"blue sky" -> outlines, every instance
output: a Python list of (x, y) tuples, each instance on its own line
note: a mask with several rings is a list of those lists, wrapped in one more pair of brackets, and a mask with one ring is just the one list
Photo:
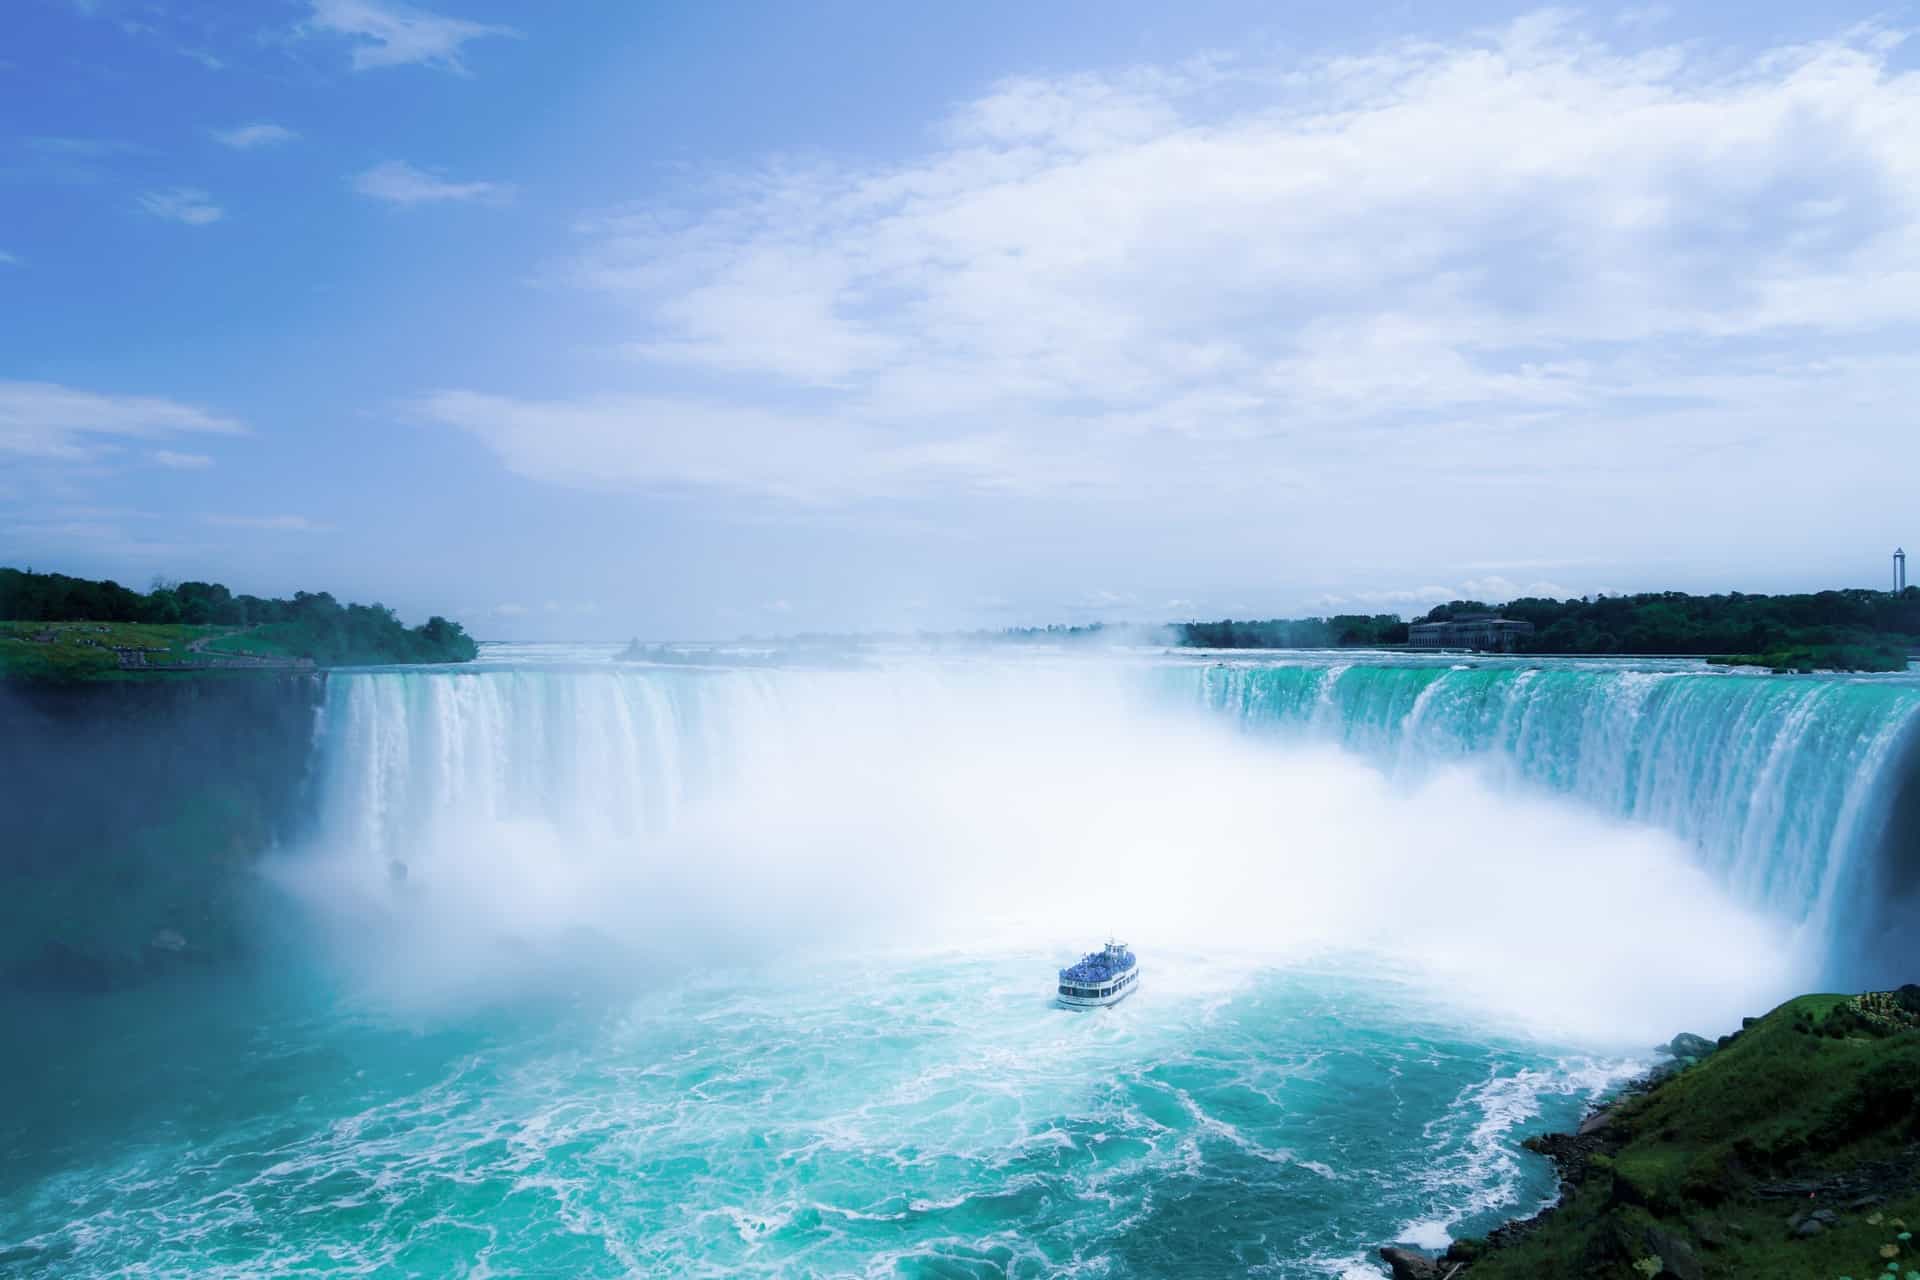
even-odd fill
[(262, 594), (307, 588), (459, 617), (482, 637), (726, 636), (777, 631), (1419, 608), (1455, 594), (1880, 585), (1893, 544), (1920, 542), (1920, 89), (1910, 11), (1755, 5), (1552, 10), (1482, 5), (699, 6), (16, 0), (0, 33), (0, 562), (121, 579), (212, 577)]

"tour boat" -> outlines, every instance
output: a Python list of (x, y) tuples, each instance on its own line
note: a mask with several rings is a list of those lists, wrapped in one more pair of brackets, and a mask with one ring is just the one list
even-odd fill
[(1059, 970), (1058, 1001), (1063, 1005), (1076, 1008), (1100, 1007), (1115, 1004), (1136, 989), (1140, 974), (1136, 956), (1122, 943), (1110, 939), (1103, 950), (1087, 954), (1076, 964)]

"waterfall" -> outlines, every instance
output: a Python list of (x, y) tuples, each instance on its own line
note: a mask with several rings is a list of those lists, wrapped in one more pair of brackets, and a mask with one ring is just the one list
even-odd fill
[[(450, 830), (533, 819), (593, 848), (631, 847), (672, 830), (687, 805), (727, 791), (767, 808), (804, 801), (806, 770), (820, 753), (860, 749), (836, 736), (847, 716), (888, 721), (887, 736), (861, 739), (906, 745), (952, 732), (952, 717), (967, 708), (970, 751), (988, 741), (990, 713), (1007, 736), (1027, 734), (1041, 718), (1075, 715), (1072, 689), (1123, 687), (1142, 709), (1139, 732), (1154, 733), (1169, 704), (1257, 736), (1339, 746), (1404, 786), (1451, 766), (1467, 765), (1515, 792), (1559, 794), (1600, 813), (1670, 833), (1732, 898), (1831, 942), (1835, 976), (1910, 966), (1916, 949), (1900, 935), (1915, 872), (1912, 776), (1920, 759), (1920, 685), (1901, 679), (1760, 676), (1572, 662), (1449, 664), (1372, 658), (1271, 663), (1034, 661), (888, 665), (875, 670), (832, 672), (773, 669), (519, 668), (341, 673), (331, 678), (320, 752), (321, 831), (331, 845), (373, 862), (405, 858)], [(924, 731), (916, 721), (936, 703), (946, 710)]]
[(1476, 760), (1513, 782), (1567, 794), (1603, 811), (1670, 831), (1692, 844), (1698, 860), (1745, 902), (1808, 924), (1835, 941), (1839, 973), (1848, 974), (1920, 956), (1920, 945), (1889, 936), (1912, 911), (1889, 897), (1911, 886), (1915, 818), (1904, 814), (1920, 767), (1920, 686), (1909, 679), (1778, 676), (1586, 663), (1396, 664), (1229, 664), (1177, 667), (1163, 674), (1177, 693), (1235, 719), (1249, 730), (1334, 740), (1403, 775), (1456, 760)]

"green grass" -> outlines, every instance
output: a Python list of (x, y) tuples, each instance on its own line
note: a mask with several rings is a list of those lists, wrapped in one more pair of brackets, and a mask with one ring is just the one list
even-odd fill
[[(371, 621), (374, 630), (277, 622), (248, 627), (210, 625), (65, 622), (0, 621), (0, 677), (55, 683), (149, 678), (172, 667), (212, 675), (230, 675), (255, 669), (285, 669), (297, 660), (324, 667), (333, 665), (465, 661), (476, 655), (476, 645), (458, 628), (435, 618), (426, 628), (404, 629), (386, 613), (375, 610), (345, 611), (349, 623)], [(210, 660), (243, 657), (279, 660), (280, 666), (209, 668)], [(144, 653), (145, 668), (122, 668), (116, 651), (120, 649), (138, 649)]]
[(234, 630), (207, 643), (204, 649), (211, 654), (220, 654), (278, 658), (290, 658), (307, 656), (275, 635), (276, 626), (270, 625), (243, 630)]
[(63, 623), (0, 621), (0, 677), (58, 681), (121, 678), (139, 674), (121, 669), (115, 650), (122, 647), (144, 649), (148, 664), (156, 669), (193, 660), (190, 643), (231, 629), (221, 627), (156, 624), (76, 622)]
[[(1687, 1243), (1709, 1277), (1898, 1277), (1920, 1269), (1920, 1254), (1897, 1234), (1920, 1235), (1920, 1194), (1911, 1182), (1877, 1209), (1849, 1209), (1846, 1197), (1786, 1200), (1761, 1197), (1758, 1188), (1781, 1179), (1814, 1179), (1874, 1162), (1897, 1160), (1920, 1133), (1920, 1029), (1900, 1029), (1861, 1018), (1844, 995), (1811, 995), (1789, 1002), (1754, 1024), (1730, 1044), (1621, 1108), (1616, 1123), (1625, 1140), (1611, 1158), (1598, 1157), (1577, 1192), (1535, 1232), (1472, 1263), (1462, 1280), (1573, 1275), (1644, 1280), (1649, 1230)], [(1836, 1227), (1812, 1238), (1791, 1238), (1786, 1223), (1797, 1208), (1829, 1208), (1841, 1215)]]
[(1776, 673), (1808, 673), (1816, 671), (1852, 671), (1899, 672), (1907, 669), (1909, 659), (1905, 645), (1879, 644), (1800, 646), (1752, 654), (1738, 654), (1709, 657), (1708, 662), (1715, 665), (1765, 667)]

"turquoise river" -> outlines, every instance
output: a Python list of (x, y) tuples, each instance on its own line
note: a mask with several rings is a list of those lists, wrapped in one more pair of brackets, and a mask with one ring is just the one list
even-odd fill
[[(1763, 676), (1689, 664), (1301, 655), (866, 652), (827, 663), (717, 650), (678, 665), (615, 664), (607, 649), (492, 646), (469, 668), (332, 672), (316, 708), (295, 833), (251, 863), (253, 957), (98, 994), (11, 992), (0, 1084), (0, 1274), (11, 1276), (1380, 1276), (1376, 1248), (1481, 1233), (1551, 1197), (1551, 1170), (1519, 1146), (1642, 1069), (1673, 1032), (1719, 1033), (1799, 989), (1920, 977), (1920, 677)], [(1142, 987), (1118, 1008), (1072, 1013), (1050, 1004), (1054, 969), (1116, 933), (1142, 956)]]

